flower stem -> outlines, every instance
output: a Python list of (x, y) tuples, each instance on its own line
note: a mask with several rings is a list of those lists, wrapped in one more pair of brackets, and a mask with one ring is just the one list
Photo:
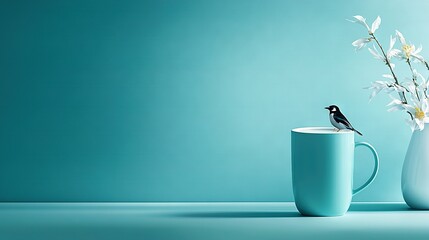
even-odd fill
[[(392, 67), (390, 62), (382, 46), (378, 40), (373, 33), (370, 32), (369, 35), (374, 39), (381, 51), (385, 59), (386, 64), (389, 68), (392, 75), (394, 79), (396, 84), (399, 85), (400, 85), (397, 77), (393, 70), (393, 67)], [(400, 96), (401, 100), (404, 104), (407, 104), (406, 96), (405, 96), (404, 92), (398, 92), (399, 96)]]

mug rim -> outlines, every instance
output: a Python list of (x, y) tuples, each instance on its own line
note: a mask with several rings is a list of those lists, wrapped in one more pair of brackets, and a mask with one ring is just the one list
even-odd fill
[[(353, 131), (352, 130), (344, 129), (337, 132), (337, 129), (333, 127), (302, 127), (298, 128), (295, 128), (291, 130), (291, 131), (295, 133), (308, 134), (315, 134), (328, 135), (347, 134), (353, 133)], [(333, 130), (335, 131), (325, 132), (321, 132), (323, 131), (318, 132), (314, 131), (313, 132), (310, 130)]]

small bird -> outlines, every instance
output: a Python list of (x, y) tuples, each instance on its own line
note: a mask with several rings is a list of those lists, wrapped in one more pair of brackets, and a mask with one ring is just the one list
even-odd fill
[(339, 130), (337, 131), (344, 129), (348, 129), (353, 131), (362, 136), (362, 132), (361, 134), (358, 130), (354, 129), (350, 122), (347, 119), (341, 112), (338, 106), (334, 105), (332, 105), (328, 107), (325, 107), (325, 109), (328, 109), (330, 113), (329, 115), (331, 124)]

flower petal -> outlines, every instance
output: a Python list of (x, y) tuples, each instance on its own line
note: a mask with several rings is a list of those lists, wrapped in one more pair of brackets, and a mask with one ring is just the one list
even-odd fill
[(420, 121), (419, 119), (415, 119), (416, 122), (420, 131), (424, 129), (424, 121)]
[(395, 53), (395, 54), (391, 56), (393, 56), (401, 60), (407, 59), (407, 57), (401, 50), (397, 49), (396, 49), (391, 50), (396, 52)]
[(393, 57), (398, 56), (401, 52), (400, 50), (396, 49), (392, 49), (387, 52), (387, 57), (389, 60)]
[(417, 60), (421, 62), (424, 62), (424, 58), (420, 55), (413, 53), (410, 55), (415, 58)]
[(367, 43), (371, 41), (371, 39), (369, 38), (362, 38), (355, 40), (352, 44), (355, 48), (356, 46), (356, 50), (358, 50), (365, 46), (366, 44)]
[(384, 57), (380, 55), (376, 49), (375, 48), (374, 46), (374, 50), (370, 48), (368, 48), (369, 52), (374, 56), (374, 58), (384, 61)]
[(397, 37), (396, 39), (396, 37), (392, 37), (392, 35), (390, 36), (390, 40), (389, 51), (391, 51), (392, 50), (396, 42)]
[(353, 16), (356, 20), (357, 21), (349, 20), (350, 21), (356, 23), (358, 23), (362, 25), (367, 28), (368, 31), (370, 31), (370, 29), (366, 22), (366, 19), (359, 15), (355, 15), (357, 16)]
[(422, 50), (422, 45), (420, 45), (413, 53), (413, 54), (417, 54), (421, 52)]
[(402, 105), (402, 101), (401, 101), (398, 99), (394, 99), (396, 98), (392, 99), (392, 101), (387, 105), (386, 106), (401, 105)]
[(374, 97), (381, 91), (377, 89), (376, 89), (372, 91), (369, 98), (369, 102), (371, 102)]
[(428, 100), (423, 98), (422, 97), (421, 104), (421, 108), (424, 113), (427, 113), (428, 111), (428, 105), (429, 107)]
[(381, 23), (381, 19), (380, 16), (377, 16), (377, 17), (373, 23), (372, 22), (371, 31), (372, 33), (376, 33), (375, 32), (379, 27)]
[(398, 37), (402, 45), (405, 45), (406, 43), (406, 41), (403, 35), (402, 34), (402, 33), (397, 30), (396, 29), (396, 34)]
[(385, 78), (392, 79), (393, 81), (394, 77), (390, 74), (383, 74), (382, 76)]
[(359, 15), (352, 16), (355, 18), (355, 19), (361, 22), (365, 22), (367, 20), (365, 18)]

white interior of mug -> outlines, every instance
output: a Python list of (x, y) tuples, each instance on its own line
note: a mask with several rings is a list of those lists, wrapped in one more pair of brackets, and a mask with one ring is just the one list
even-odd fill
[(333, 127), (304, 127), (302, 128), (296, 128), (291, 131), (299, 133), (316, 134), (344, 134), (353, 132), (353, 131), (346, 129), (345, 129), (338, 131), (339, 130)]

